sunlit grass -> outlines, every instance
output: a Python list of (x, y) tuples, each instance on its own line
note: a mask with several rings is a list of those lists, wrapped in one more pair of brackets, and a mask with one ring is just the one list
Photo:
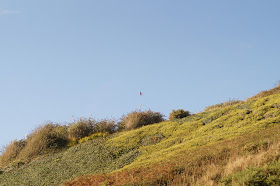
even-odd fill
[[(265, 98), (261, 98), (257, 101), (245, 102), (240, 103), (237, 105), (222, 108), (218, 110), (205, 113), (198, 113), (195, 120), (193, 116), (193, 120), (182, 123), (174, 121), (167, 121), (157, 124), (143, 127), (137, 130), (121, 133), (118, 137), (110, 139), (107, 145), (115, 147), (119, 150), (117, 153), (131, 149), (139, 148), (142, 155), (136, 159), (136, 161), (124, 168), (131, 168), (161, 161), (188, 149), (199, 147), (204, 145), (216, 143), (222, 140), (233, 138), (237, 136), (271, 127), (276, 123), (280, 123), (279, 108), (272, 106), (280, 102), (280, 95), (273, 95)], [(155, 143), (145, 141), (153, 139), (154, 138), (158, 138)], [(203, 114), (203, 117), (198, 116)], [(157, 136), (164, 136), (160, 138)]]
[[(246, 184), (255, 179), (254, 175), (261, 175), (266, 171), (278, 170), (278, 159), (280, 154), (277, 150), (279, 146), (280, 120), (280, 94), (270, 94), (271, 92), (243, 101), (232, 101), (208, 107), (204, 112), (191, 115), (181, 119), (175, 119), (141, 127), (135, 130), (118, 132), (113, 134), (106, 132), (100, 132), (79, 138), (71, 138), (68, 142), (67, 151), (46, 155), (26, 164), (19, 164), (15, 161), (15, 165), (2, 170), (0, 177), (6, 183), (11, 182), (23, 184), (32, 183), (60, 183), (79, 176), (95, 174), (91, 177), (78, 179), (68, 184), (94, 183), (107, 184), (111, 183), (116, 185), (121, 184), (168, 185), (197, 184), (203, 185), (224, 184)], [(274, 180), (277, 184), (278, 173), (273, 174), (273, 178), (268, 176), (264, 179), (266, 184)], [(20, 154), (16, 151), (10, 154)]]

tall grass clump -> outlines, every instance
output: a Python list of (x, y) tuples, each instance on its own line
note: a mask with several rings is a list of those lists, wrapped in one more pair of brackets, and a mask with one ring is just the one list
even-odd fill
[(230, 100), (225, 102), (221, 103), (206, 107), (204, 111), (212, 111), (220, 109), (225, 107), (232, 106), (243, 102), (241, 100), (231, 99)]
[(21, 151), (25, 146), (26, 145), (26, 141), (24, 140), (14, 140), (7, 146), (6, 147), (3, 152), (0, 158), (0, 167), (6, 166), (7, 165), (11, 162), (15, 160)]
[(76, 139), (80, 139), (84, 137), (88, 136), (94, 133), (93, 130), (93, 126), (96, 122), (96, 121), (90, 118), (89, 119), (81, 118), (77, 121), (76, 121), (69, 125), (68, 130), (68, 135), (70, 139), (74, 138)]
[(271, 95), (280, 93), (280, 84), (278, 81), (276, 85), (273, 89), (272, 87), (272, 89), (263, 91), (256, 95), (248, 99), (249, 100), (253, 99), (266, 97)]
[(142, 126), (150, 125), (151, 124), (158, 123), (162, 121), (164, 121), (164, 115), (159, 112), (155, 112), (150, 110), (146, 111), (133, 111), (122, 117), (121, 121), (119, 123), (119, 128), (121, 129), (130, 130), (138, 128)]
[(8, 166), (12, 163), (17, 162), (28, 162), (36, 157), (41, 155), (45, 155), (49, 153), (56, 152), (60, 150), (97, 137), (103, 137), (109, 134), (114, 133), (116, 128), (116, 124), (115, 120), (111, 119), (103, 119), (98, 121), (90, 118), (86, 119), (82, 118), (76, 121), (75, 121), (69, 125), (63, 125), (55, 124), (50, 122), (45, 124), (38, 127), (27, 136), (27, 139), (17, 140), (13, 141), (6, 147), (4, 149), (0, 157), (0, 167)]
[(91, 135), (95, 133), (106, 132), (110, 133), (110, 134), (114, 132), (116, 127), (115, 121), (112, 119), (106, 119), (100, 120), (98, 121), (91, 118), (85, 119), (87, 118), (81, 118), (77, 121), (76, 121), (69, 125), (68, 131), (68, 135), (69, 139), (75, 139), (79, 140), (80, 139)]
[(179, 110), (172, 110), (172, 111), (169, 115), (169, 120), (174, 119), (178, 119), (183, 118), (189, 116), (190, 116), (190, 112), (188, 111), (186, 111), (182, 109), (177, 109)]
[(66, 126), (62, 126), (57, 124), (49, 123), (48, 124), (41, 126), (37, 127), (27, 138), (25, 147), (22, 150), (19, 155), (21, 159), (28, 160), (32, 159), (36, 156), (53, 151), (66, 147), (66, 146), (68, 142), (67, 134), (67, 130)]
[(100, 120), (95, 123), (94, 122), (93, 129), (93, 133), (106, 133), (106, 132), (110, 134), (114, 133), (116, 129), (116, 124), (115, 120), (111, 119), (104, 119)]

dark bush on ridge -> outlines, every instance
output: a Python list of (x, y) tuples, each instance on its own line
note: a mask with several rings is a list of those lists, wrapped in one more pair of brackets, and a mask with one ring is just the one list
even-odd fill
[(151, 124), (158, 123), (162, 121), (164, 121), (163, 114), (162, 114), (159, 112), (154, 112), (150, 110), (146, 111), (134, 111), (122, 117), (121, 121), (119, 123), (119, 129), (124, 129), (129, 130), (139, 128), (139, 127)]
[(169, 120), (174, 119), (178, 119), (186, 117), (190, 115), (190, 112), (188, 111), (186, 111), (182, 109), (177, 109), (179, 110), (173, 110), (169, 115)]

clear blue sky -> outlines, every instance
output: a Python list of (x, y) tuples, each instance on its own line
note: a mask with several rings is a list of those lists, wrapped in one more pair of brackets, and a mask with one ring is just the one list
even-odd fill
[[(226, 101), (231, 98), (243, 100), (263, 90), (270, 89), (279, 80), (280, 58), (279, 46), (280, 42), (280, 1), (234, 0), (227, 1), (219, 0), (137, 0), (50, 0), (46, 1), (30, 0), (0, 0), (0, 147), (13, 140), (22, 138), (37, 126), (47, 121), (52, 121), (60, 123), (68, 122), (70, 117), (87, 117), (91, 115), (97, 119), (113, 117), (117, 119), (142, 105), (142, 109), (151, 109), (168, 115), (174, 109), (186, 109), (193, 113), (200, 112), (207, 106)], [(143, 91), (143, 96), (139, 96), (139, 91)]]

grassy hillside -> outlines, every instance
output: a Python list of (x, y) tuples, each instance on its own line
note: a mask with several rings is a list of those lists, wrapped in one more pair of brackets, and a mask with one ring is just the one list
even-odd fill
[(279, 138), (280, 130), (280, 87), (263, 92), (245, 101), (231, 101), (206, 108), (204, 112), (199, 113), (180, 119), (176, 119), (142, 127), (135, 130), (121, 132), (87, 141), (56, 153), (46, 154), (24, 164), (17, 163), (3, 167), (0, 176), (0, 185), (46, 185), (64, 183), (68, 185), (123, 185), (127, 184), (142, 185), (195, 185), (247, 185), (251, 184), (268, 185), (280, 183), (280, 169), (279, 154), (280, 142)]
[(63, 182), (64, 180), (73, 178), (78, 176), (95, 173), (107, 172), (111, 172), (133, 162), (138, 155), (140, 151), (135, 150), (128, 153), (122, 156), (116, 156), (112, 153), (114, 149), (109, 147), (105, 147), (106, 141), (109, 139), (105, 138), (100, 138), (77, 145), (72, 147), (65, 151), (59, 153), (55, 153), (44, 156), (34, 160), (29, 163), (24, 165), (20, 165), (16, 164), (11, 167), (7, 168), (4, 173), (0, 177), (0, 185), (46, 185), (57, 184)]

